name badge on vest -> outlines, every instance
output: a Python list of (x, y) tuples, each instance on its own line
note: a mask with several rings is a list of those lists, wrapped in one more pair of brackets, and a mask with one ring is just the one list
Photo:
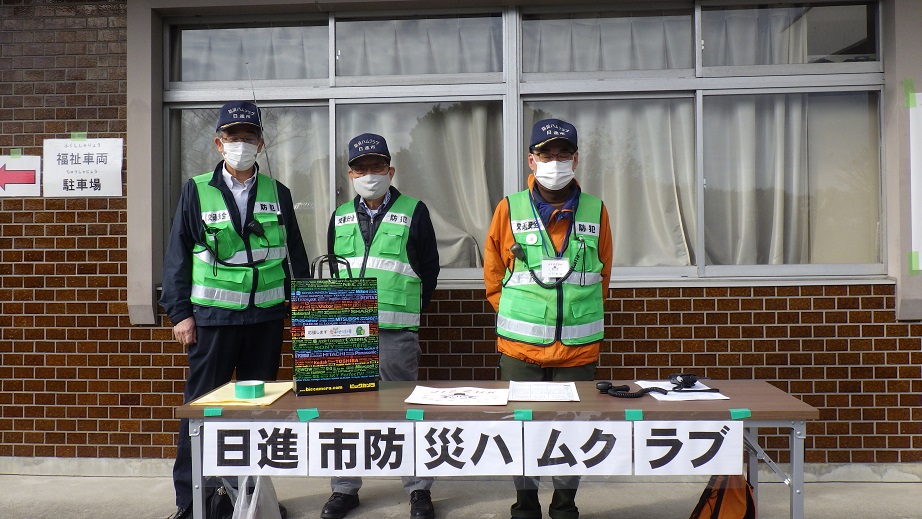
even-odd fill
[(566, 275), (570, 267), (569, 262), (567, 258), (552, 258), (546, 257), (542, 259), (541, 268), (542, 277), (545, 281), (562, 278)]

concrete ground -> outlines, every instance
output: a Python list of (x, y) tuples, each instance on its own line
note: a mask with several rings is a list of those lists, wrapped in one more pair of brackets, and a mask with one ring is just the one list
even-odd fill
[[(174, 511), (172, 481), (167, 477), (0, 475), (0, 519), (163, 519)], [(686, 519), (692, 511), (704, 486), (704, 481), (635, 482), (597, 479), (583, 482), (577, 497), (582, 519)], [(844, 482), (811, 482), (806, 484), (805, 515), (807, 519), (875, 518), (896, 519), (922, 519), (922, 488), (919, 483)], [(495, 478), (436, 479), (433, 495), (438, 519), (488, 519), (507, 518), (513, 495), (511, 480)], [(348, 519), (409, 518), (407, 499), (397, 478), (367, 478), (360, 494), (361, 506), (348, 514)], [(290, 519), (317, 518), (330, 492), (328, 481), (322, 478), (274, 478), (273, 482), (280, 500), (288, 509)], [(788, 488), (780, 482), (760, 484), (758, 518), (763, 519), (788, 518)], [(541, 498), (544, 505), (550, 502), (550, 489), (542, 487)]]

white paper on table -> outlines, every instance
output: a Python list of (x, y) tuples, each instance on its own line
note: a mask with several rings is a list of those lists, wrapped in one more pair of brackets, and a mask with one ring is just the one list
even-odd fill
[(422, 386), (416, 386), (412, 393), (406, 398), (405, 403), (430, 405), (507, 405), (509, 390), (505, 388), (499, 389), (492, 389), (472, 387), (438, 388)]
[(687, 390), (678, 391), (674, 390), (675, 385), (668, 381), (635, 381), (641, 388), (656, 387), (669, 390), (668, 394), (663, 394), (655, 392), (648, 393), (658, 400), (669, 401), (685, 401), (708, 400), (720, 400), (728, 399), (730, 398), (718, 392), (696, 392), (688, 390), (694, 390), (710, 389), (710, 387), (703, 384), (699, 381), (693, 386)]
[(508, 400), (513, 401), (580, 401), (579, 395), (574, 382), (523, 382), (511, 381), (509, 385), (509, 395)]

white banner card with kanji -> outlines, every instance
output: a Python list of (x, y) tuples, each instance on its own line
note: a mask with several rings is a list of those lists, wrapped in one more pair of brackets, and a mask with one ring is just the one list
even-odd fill
[(522, 426), (520, 421), (454, 421), (452, 422), (419, 422), (416, 427), (416, 475), (423, 477), (496, 475), (522, 475), (523, 459)]
[(261, 475), (275, 475), (308, 476), (308, 424), (304, 422), (224, 422), (206, 421), (203, 426), (203, 476)]
[(310, 440), (309, 454), (310, 464), (310, 475), (349, 476), (410, 476), (414, 474), (414, 422), (327, 422), (317, 421), (311, 423), (309, 432)]
[(743, 473), (743, 423), (738, 421), (674, 421), (670, 422), (650, 421), (636, 421), (634, 425), (635, 475), (734, 475)]
[(632, 431), (631, 422), (609, 421), (591, 422), (587, 421), (529, 421), (524, 423), (525, 476), (554, 475), (630, 475), (632, 471)]

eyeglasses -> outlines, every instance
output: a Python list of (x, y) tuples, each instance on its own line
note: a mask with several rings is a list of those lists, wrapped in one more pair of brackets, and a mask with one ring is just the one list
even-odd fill
[(566, 151), (562, 151), (557, 153), (553, 153), (542, 151), (533, 151), (532, 153), (537, 157), (540, 162), (548, 162), (555, 159), (562, 162), (566, 162), (572, 160), (575, 152)]
[(261, 139), (257, 137), (249, 137), (231, 136), (225, 137), (221, 136), (221, 141), (225, 143), (239, 143), (243, 142), (254, 145), (258, 144)]
[(378, 163), (363, 165), (351, 165), (350, 170), (357, 174), (363, 175), (368, 173), (375, 174), (382, 174), (389, 169), (389, 164), (382, 162)]

